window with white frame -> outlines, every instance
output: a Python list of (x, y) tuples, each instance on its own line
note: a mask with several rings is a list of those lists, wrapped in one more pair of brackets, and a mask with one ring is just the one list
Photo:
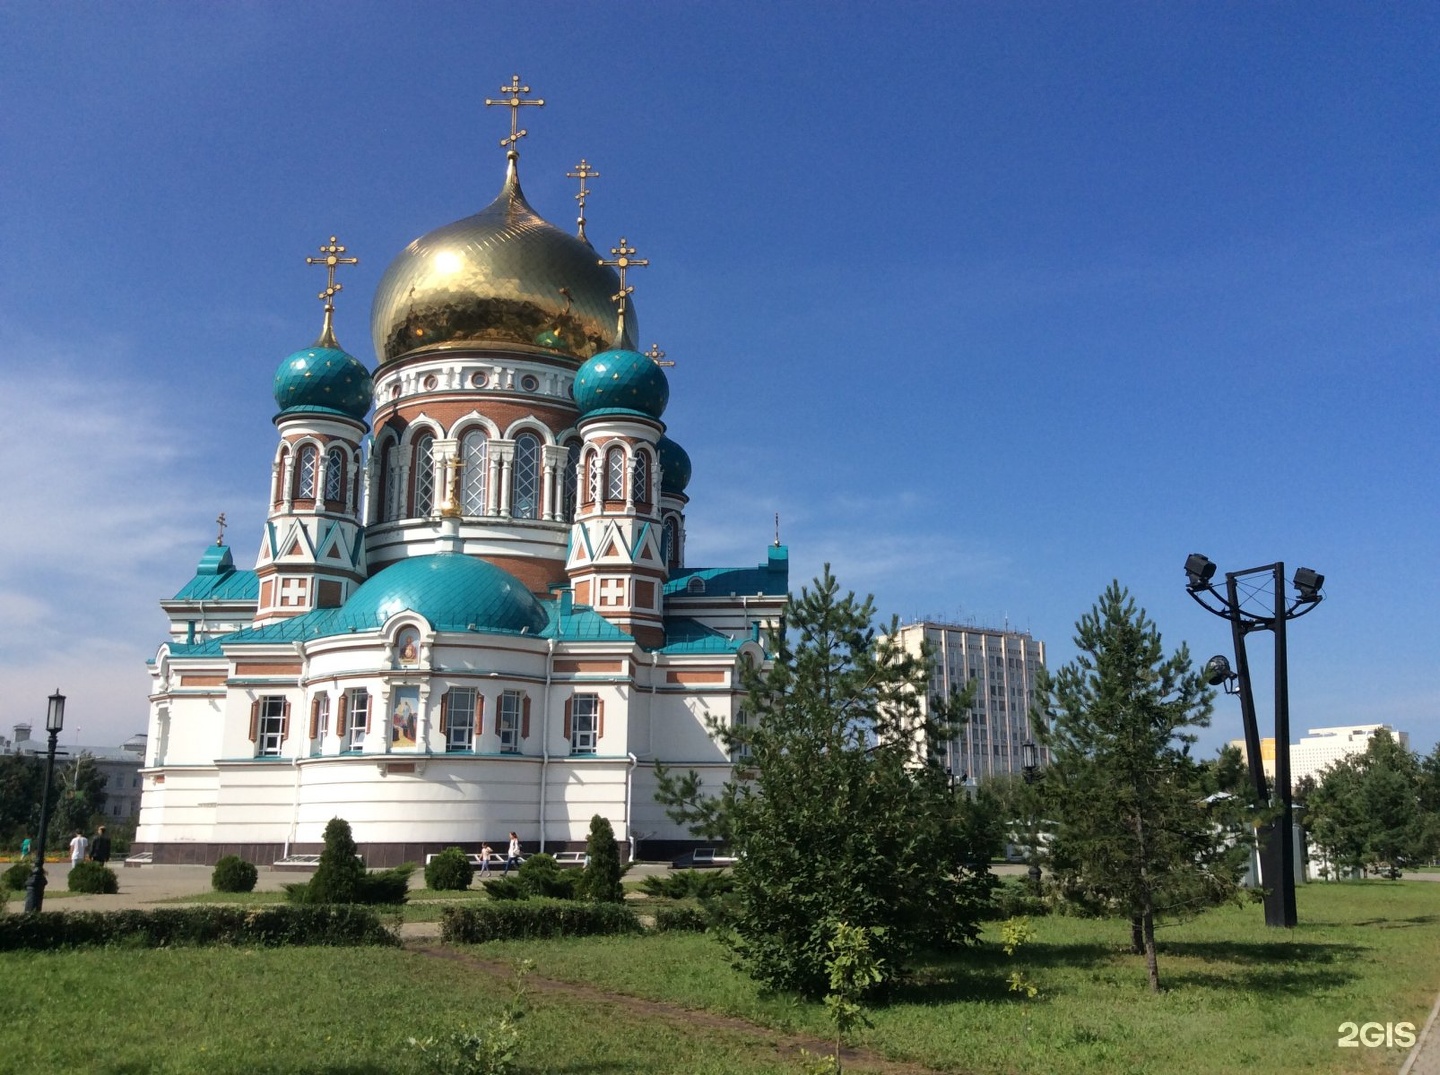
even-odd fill
[(417, 441), (415, 450), (414, 467), (414, 517), (429, 517), (434, 504), (435, 482), (433, 459), (434, 437), (424, 436)]
[(524, 694), (516, 690), (507, 690), (501, 694), (496, 715), (496, 726), (500, 742), (500, 751), (508, 753), (519, 753), (523, 721)]
[(446, 750), (454, 752), (459, 751), (468, 752), (474, 749), (476, 703), (476, 691), (472, 688), (453, 688), (447, 694), (446, 730)]
[(256, 703), (255, 741), (257, 757), (280, 757), (285, 734), (286, 700), (283, 696), (262, 696)]
[(625, 454), (622, 448), (613, 447), (606, 453), (606, 483), (605, 496), (608, 501), (623, 501), (625, 497)]
[(344, 454), (340, 447), (333, 447), (326, 455), (326, 468), (324, 488), (324, 497), (327, 501), (338, 502), (343, 499), (344, 469)]
[(398, 447), (392, 442), (385, 446), (382, 453), (383, 464), (382, 469), (383, 490), (382, 503), (382, 521), (388, 522), (396, 520), (399, 516), (399, 504), (401, 497), (399, 455)]
[(513, 517), (517, 519), (538, 519), (540, 510), (540, 443), (537, 437), (529, 433), (523, 433), (515, 440), (512, 510)]
[(488, 460), (487, 453), (488, 441), (484, 431), (472, 428), (462, 439), (461, 511), (464, 516), (477, 517), (485, 514), (485, 496)]
[(595, 754), (597, 749), (599, 733), (599, 717), (600, 709), (598, 696), (594, 694), (577, 694), (571, 698), (571, 719), (570, 740), (572, 753), (583, 754)]
[(346, 690), (343, 697), (345, 728), (341, 736), (343, 750), (356, 750), (361, 748), (365, 735), (368, 731), (370, 705), (368, 691), (363, 688), (352, 688)]
[(330, 698), (328, 693), (324, 692), (316, 695), (312, 701), (312, 724), (311, 737), (318, 749), (319, 743), (329, 734), (330, 720)]
[(298, 473), (296, 493), (297, 499), (314, 499), (316, 492), (316, 481), (318, 462), (318, 453), (314, 445), (306, 445), (301, 449), (298, 459)]
[[(745, 707), (741, 706), (735, 712), (733, 720), (733, 730), (736, 735), (744, 737), (748, 733), (751, 723), (748, 711)], [(753, 748), (748, 740), (743, 742), (738, 742), (734, 744), (731, 754), (734, 761), (749, 761), (753, 755)]]
[(632, 483), (632, 495), (634, 500), (644, 503), (649, 503), (650, 499), (649, 490), (649, 469), (647, 455), (642, 451), (637, 451), (634, 459)]
[(576, 504), (581, 442), (573, 439), (567, 445), (567, 452), (562, 490), (562, 517), (565, 522), (573, 521)]

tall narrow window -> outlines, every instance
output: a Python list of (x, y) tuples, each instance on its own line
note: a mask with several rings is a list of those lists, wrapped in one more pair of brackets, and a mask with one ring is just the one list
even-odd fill
[(399, 454), (397, 445), (393, 442), (386, 444), (383, 453), (383, 465), (382, 469), (383, 481), (381, 502), (382, 506), (381, 519), (386, 522), (396, 520), (399, 515), (399, 502), (401, 495), (399, 475)]
[(599, 700), (596, 694), (576, 694), (571, 698), (570, 715), (570, 739), (572, 752), (579, 754), (596, 754), (599, 732)]
[(327, 501), (338, 502), (343, 499), (344, 479), (344, 454), (341, 448), (333, 447), (327, 452), (324, 497)]
[(317, 748), (322, 740), (328, 735), (330, 722), (330, 698), (328, 693), (323, 692), (315, 696), (313, 703), (313, 724), (311, 737), (315, 742)]
[(314, 499), (316, 494), (316, 481), (318, 462), (318, 453), (314, 445), (306, 445), (301, 450), (298, 458), (296, 499)]
[(747, 761), (751, 759), (753, 751), (752, 746), (748, 739), (750, 725), (749, 712), (742, 706), (736, 710), (733, 720), (733, 732), (741, 741), (734, 743), (732, 751), (732, 761)]
[(648, 458), (644, 451), (636, 451), (633, 467), (632, 492), (633, 499), (637, 502), (646, 504), (650, 503)]
[(446, 751), (455, 752), (459, 751), (468, 752), (474, 749), (476, 701), (476, 691), (472, 688), (449, 690), (446, 717)]
[(353, 688), (345, 691), (343, 703), (344, 708), (345, 728), (341, 734), (343, 750), (359, 750), (368, 731), (369, 717), (369, 694), (364, 688)]
[(428, 435), (422, 437), (416, 442), (413, 479), (414, 485), (414, 517), (428, 517), (433, 509), (435, 488), (433, 458), (434, 438)]
[(522, 433), (515, 442), (512, 511), (513, 517), (519, 519), (535, 519), (539, 517), (540, 501), (540, 444), (538, 438), (529, 433)]
[(501, 693), (496, 719), (501, 751), (507, 753), (519, 752), (522, 729), (524, 696), (521, 691), (509, 690)]
[(285, 735), (285, 720), (287, 708), (286, 699), (282, 696), (263, 696), (255, 702), (252, 737), (256, 743), (256, 757), (280, 757)]
[(602, 467), (599, 452), (591, 451), (586, 457), (586, 504), (595, 504), (600, 500), (602, 484)]
[(462, 439), (461, 511), (464, 516), (477, 517), (485, 514), (485, 497), (488, 459), (487, 458), (487, 436), (482, 430), (470, 430)]
[(567, 522), (573, 521), (576, 504), (581, 443), (577, 440), (572, 440), (567, 445), (567, 453), (562, 491), (562, 519)]
[(625, 455), (622, 449), (615, 447), (608, 450), (606, 454), (605, 479), (605, 498), (612, 501), (624, 500), (625, 466)]
[(678, 518), (672, 514), (665, 518), (662, 531), (662, 556), (668, 568), (677, 568), (681, 566), (681, 561), (679, 553), (679, 525)]

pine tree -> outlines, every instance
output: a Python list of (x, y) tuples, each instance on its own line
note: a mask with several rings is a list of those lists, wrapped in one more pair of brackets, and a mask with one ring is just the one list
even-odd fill
[(587, 861), (578, 886), (577, 894), (582, 898), (600, 902), (623, 902), (624, 891), (621, 881), (624, 872), (622, 868), (612, 826), (608, 819), (598, 814), (592, 817), (587, 842)]
[(1158, 629), (1116, 581), (1077, 624), (1078, 658), (1052, 675), (1040, 674), (1038, 695), (1046, 701), (1035, 730), (1050, 746), (1052, 762), (1043, 775), (1045, 793), (1059, 824), (1051, 850), (1052, 868), (1062, 889), (1125, 916), (1133, 925), (1133, 939), (1144, 952), (1151, 989), (1160, 990), (1153, 927), (1157, 916), (1193, 912), (1234, 895), (1246, 848), (1207, 805), (1203, 771), (1188, 755), (1195, 729), (1207, 726), (1212, 695), (1193, 668), (1185, 646), (1166, 657)]
[(660, 798), (673, 817), (708, 835), (727, 834), (738, 857), (730, 915), (731, 943), (753, 977), (770, 987), (821, 997), (828, 989), (828, 945), (838, 923), (884, 933), (886, 971), (892, 974), (920, 950), (976, 941), (980, 907), (990, 892), (988, 861), (996, 839), (994, 819), (983, 819), (967, 798), (954, 796), (932, 748), (954, 736), (962, 700), (922, 706), (930, 676), (927, 656), (905, 652), (891, 631), (879, 638), (872, 627), (873, 601), (841, 593), (827, 565), (821, 577), (786, 606), (785, 625), (767, 636), (770, 666), (743, 671), (752, 720), (739, 727), (714, 727), (715, 733), (732, 752), (744, 752), (749, 761), (714, 797), (707, 798), (694, 772), (680, 778), (659, 769)]
[(1397, 877), (1404, 867), (1425, 859), (1436, 847), (1437, 819), (1424, 805), (1431, 793), (1425, 766), (1383, 730), (1372, 736), (1364, 753), (1339, 760), (1323, 772), (1318, 786), (1307, 796), (1307, 823), (1312, 839), (1338, 867), (1350, 869), (1369, 868)]
[(334, 817), (328, 822), (324, 832), (324, 847), (316, 871), (307, 886), (307, 902), (322, 903), (353, 903), (359, 901), (361, 889), (366, 872), (363, 864), (357, 856), (357, 849), (349, 823), (342, 818)]

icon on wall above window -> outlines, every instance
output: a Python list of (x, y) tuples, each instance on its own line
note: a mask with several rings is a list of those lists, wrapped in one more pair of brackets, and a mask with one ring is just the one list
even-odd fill
[(413, 628), (404, 628), (397, 637), (397, 651), (400, 663), (408, 666), (417, 664), (419, 659), (419, 632)]

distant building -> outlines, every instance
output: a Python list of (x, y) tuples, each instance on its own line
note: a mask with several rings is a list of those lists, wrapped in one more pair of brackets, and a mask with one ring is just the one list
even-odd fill
[[(1372, 736), (1382, 730), (1387, 732), (1404, 748), (1409, 749), (1408, 732), (1399, 731), (1384, 723), (1309, 729), (1308, 734), (1290, 747), (1292, 785), (1307, 776), (1313, 776), (1318, 780), (1323, 770), (1346, 757), (1364, 753)], [(1267, 737), (1261, 740), (1262, 767), (1268, 780), (1273, 780), (1275, 775), (1275, 739)], [(1239, 749), (1243, 758), (1245, 751), (1244, 739), (1231, 741), (1231, 745)]]
[[(931, 695), (947, 696), (974, 682), (975, 690), (969, 719), (961, 734), (945, 746), (945, 765), (957, 779), (974, 783), (992, 775), (1021, 772), (1023, 743), (1032, 737), (1028, 715), (1034, 701), (1034, 681), (1037, 670), (1044, 665), (1044, 644), (1027, 633), (931, 621), (922, 621), (901, 626), (898, 636), (908, 652), (917, 652), (927, 642), (932, 652)], [(1048, 759), (1042, 747), (1039, 754), (1041, 765)]]
[[(82, 756), (90, 756), (105, 780), (106, 801), (103, 810), (106, 820), (117, 822), (138, 818), (142, 783), (139, 771), (145, 759), (147, 736), (138, 732), (119, 747), (82, 745), (65, 746), (63, 756), (57, 756), (56, 774), (62, 774), (64, 765), (73, 764)], [(42, 754), (48, 748), (48, 740), (31, 739), (31, 725), (22, 723), (14, 726), (12, 739), (0, 738), (0, 753), (27, 754)]]

